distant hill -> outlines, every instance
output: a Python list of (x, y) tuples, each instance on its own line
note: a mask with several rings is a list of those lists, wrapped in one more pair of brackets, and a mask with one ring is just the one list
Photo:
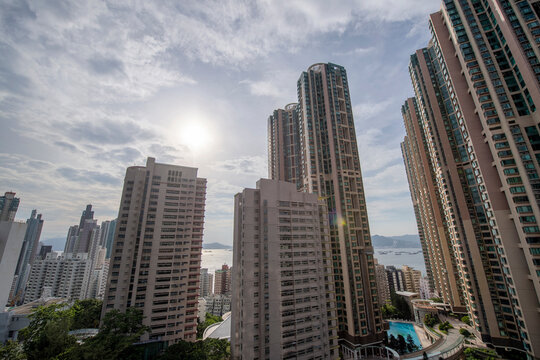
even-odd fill
[(421, 248), (420, 240), (418, 235), (408, 235), (392, 236), (388, 236), (372, 235), (372, 243), (374, 248)]
[(52, 238), (44, 239), (40, 239), (40, 243), (41, 242), (46, 245), (52, 245), (53, 247), (53, 251), (59, 251), (63, 250), (65, 245), (66, 239), (65, 235), (64, 237)]
[(232, 249), (232, 246), (227, 245), (215, 242), (213, 243), (204, 243), (203, 241), (203, 248), (206, 249)]

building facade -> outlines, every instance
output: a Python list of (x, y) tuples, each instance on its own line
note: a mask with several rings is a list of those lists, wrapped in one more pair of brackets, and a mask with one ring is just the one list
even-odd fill
[(91, 275), (91, 264), (87, 253), (62, 253), (52, 252), (47, 254), (44, 260), (36, 259), (31, 269), (30, 274), (26, 288), (24, 302), (26, 304), (44, 297), (54, 297), (63, 298), (71, 301), (87, 298), (88, 283)]
[(208, 268), (201, 268), (200, 275), (200, 296), (203, 297), (207, 297), (213, 294), (213, 274), (208, 273)]
[(405, 282), (402, 270), (397, 268), (394, 266), (386, 266), (385, 269), (389, 288), (391, 292), (406, 291)]
[(375, 258), (376, 276), (377, 282), (378, 294), (380, 301), (381, 306), (390, 302), (391, 300), (390, 293), (390, 289), (388, 281), (388, 278), (384, 264), (378, 264)]
[(418, 51), (411, 58), (410, 70), (418, 109), (418, 121), (422, 135), (417, 141), (425, 144), (425, 150), (429, 155), (429, 167), (438, 193), (432, 203), (439, 202), (450, 247), (455, 259), (455, 268), (446, 265), (445, 271), (456, 271), (464, 304), (477, 331), (485, 342), (492, 344), (500, 351), (521, 351), (534, 358), (540, 358), (540, 314), (538, 310), (540, 295), (540, 228), (538, 224), (540, 191), (540, 135), (538, 126), (540, 119), (536, 106), (540, 101), (540, 51), (537, 45), (540, 38), (540, 7), (528, 1), (493, 1), (444, 0), (441, 11), (430, 16), (431, 41), (428, 47)]
[(403, 265), (401, 270), (402, 270), (403, 277), (405, 285), (405, 291), (412, 292), (420, 293), (420, 280), (422, 276), (420, 271), (412, 268), (406, 265)]
[(223, 264), (221, 269), (216, 270), (214, 280), (215, 278), (214, 289), (214, 294), (219, 295), (223, 295), (230, 294), (231, 290), (231, 270), (227, 264)]
[(12, 192), (6, 192), (4, 196), (0, 196), (0, 221), (7, 221), (14, 222), (16, 214), (21, 199), (15, 197), (16, 193)]
[(319, 202), (317, 195), (297, 191), (295, 184), (279, 181), (262, 179), (257, 182), (257, 189), (247, 189), (235, 196), (232, 297), (231, 351), (232, 359), (338, 359), (337, 328), (335, 301), (330, 299), (335, 295), (331, 269), (331, 258), (326, 207), (323, 201)]
[[(428, 277), (431, 289), (457, 312), (461, 312), (465, 310), (463, 295), (460, 286), (455, 254), (453, 250), (449, 232), (445, 224), (446, 219), (443, 207), (439, 200), (440, 190), (437, 185), (435, 172), (431, 164), (430, 155), (424, 129), (420, 121), (421, 117), (415, 98), (409, 98), (402, 107), (402, 114), (407, 135), (401, 145), (411, 195), (412, 199)], [(415, 54), (411, 62), (411, 72), (414, 76), (416, 86), (424, 86), (422, 82), (417, 80), (420, 73), (416, 72), (418, 68)]]
[[(361, 172), (356, 135), (346, 72), (342, 66), (330, 63), (313, 65), (301, 75), (297, 83), (298, 104), (276, 112), (269, 118), (269, 175), (276, 179), (295, 182), (298, 190), (314, 193), (326, 201), (330, 220), (330, 234), (333, 258), (334, 283), (336, 291), (338, 330), (342, 345), (355, 352), (365, 346), (379, 344), (384, 336), (384, 329), (377, 291), (374, 260)], [(287, 114), (287, 121), (280, 121), (280, 113), (283, 120)]]
[(204, 298), (205, 302), (205, 312), (217, 316), (222, 316), (226, 313), (231, 311), (231, 305), (232, 295), (212, 295)]
[(44, 221), (42, 218), (42, 214), (37, 214), (37, 210), (32, 210), (30, 218), (26, 220), (27, 227), (17, 265), (13, 281), (12, 290), (10, 294), (10, 303), (17, 304), (21, 304), (24, 298), (24, 294), (30, 271), (32, 265), (36, 256), (39, 245), (39, 241)]
[(141, 339), (159, 339), (173, 343), (179, 340), (194, 341), (196, 337), (200, 271), (206, 190), (206, 179), (198, 178), (196, 168), (156, 163), (154, 158), (148, 158), (146, 166), (128, 167), (126, 174), (110, 261), (110, 267), (103, 307), (103, 314), (112, 309), (124, 311), (129, 307), (134, 306), (141, 309), (144, 315), (143, 323), (151, 328), (150, 332)]

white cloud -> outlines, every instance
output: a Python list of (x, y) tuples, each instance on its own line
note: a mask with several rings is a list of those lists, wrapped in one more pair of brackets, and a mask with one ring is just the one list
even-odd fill
[[(40, 206), (46, 219), (45, 232), (56, 236), (65, 234), (68, 225), (77, 218), (86, 202), (93, 202), (98, 218), (112, 217), (117, 210), (121, 188), (114, 181), (121, 182), (126, 166), (144, 163), (146, 156), (155, 156), (157, 161), (197, 166), (201, 175), (209, 178), (207, 233), (218, 235), (232, 219), (232, 196), (244, 187), (254, 187), (256, 179), (266, 176), (266, 118), (273, 109), (296, 100), (296, 81), (301, 71), (314, 62), (325, 61), (339, 48), (350, 62), (363, 55), (392, 59), (379, 44), (357, 42), (361, 27), (383, 32), (393, 28), (382, 26), (387, 22), (407, 22), (408, 26), (427, 19), (426, 12), (437, 10), (432, 1), (371, 0), (339, 1), (308, 0), (294, 1), (189, 0), (133, 3), (127, 0), (78, 2), (5, 0), (0, 13), (0, 126), (17, 138), (0, 140), (0, 155), (0, 183), (23, 194), (23, 210), (28, 206)], [(402, 64), (389, 66), (383, 60), (357, 66), (370, 73), (369, 83), (352, 84), (354, 67), (347, 65), (352, 87), (356, 85), (353, 95), (366, 97), (354, 108), (362, 163), (365, 175), (374, 178), (383, 168), (400, 163), (399, 133), (387, 130), (397, 124), (390, 120), (393, 113), (399, 123), (399, 107), (394, 108), (388, 96), (394, 89), (381, 89), (382, 97), (371, 89), (373, 81), (394, 86), (395, 74), (404, 70)], [(215, 141), (205, 154), (195, 154), (187, 149), (177, 135), (183, 124), (190, 121), (203, 122), (212, 129)], [(393, 37), (388, 41), (400, 45), (413, 40)], [(417, 28), (413, 26), (408, 36), (415, 37)]]

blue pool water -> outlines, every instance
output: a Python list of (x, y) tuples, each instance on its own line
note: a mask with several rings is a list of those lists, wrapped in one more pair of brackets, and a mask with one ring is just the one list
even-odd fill
[(389, 324), (388, 336), (393, 335), (397, 338), (401, 334), (406, 340), (408, 335), (412, 335), (411, 336), (414, 342), (419, 348), (423, 348), (422, 347), (421, 343), (415, 330), (413, 324), (407, 323), (398, 322), (390, 321)]

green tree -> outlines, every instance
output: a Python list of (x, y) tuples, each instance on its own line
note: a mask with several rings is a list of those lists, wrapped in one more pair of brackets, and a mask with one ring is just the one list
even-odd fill
[(182, 359), (201, 360), (226, 360), (230, 359), (230, 345), (228, 341), (223, 339), (215, 339), (209, 338), (203, 341), (200, 340), (192, 343), (188, 342), (182, 340), (168, 348), (163, 355), (158, 358), (160, 360), (178, 360)]
[(388, 319), (395, 318), (397, 315), (397, 308), (391, 304), (384, 304), (381, 308), (382, 315), (384, 319)]
[(406, 352), (407, 348), (407, 344), (404, 337), (400, 334), (399, 333), (397, 339), (398, 345), (398, 349), (396, 350), (400, 353), (398, 354), (403, 354)]
[(471, 336), (471, 334), (467, 329), (463, 328), (462, 327), (459, 331), (459, 333), (465, 337), (467, 337)]
[(388, 345), (391, 348), (397, 351), (399, 346), (398, 341), (394, 335), (392, 333), (389, 338)]
[(391, 301), (393, 308), (394, 306), (395, 312), (391, 314), (393, 315), (391, 316), (407, 320), (412, 320), (412, 317), (409, 305), (405, 299), (401, 296), (397, 295), (394, 291), (391, 294)]
[(413, 352), (418, 350), (418, 347), (414, 341), (414, 340), (410, 334), (408, 334), (406, 339), (407, 347), (407, 352)]
[(24, 352), (29, 360), (40, 359), (55, 359), (76, 343), (76, 339), (68, 334), (72, 321), (73, 315), (73, 311), (64, 304), (55, 304), (47, 306), (40, 306), (29, 316), (30, 324), (19, 333), (19, 338), (23, 343)]
[(469, 325), (471, 325), (471, 322), (469, 316), (466, 315), (466, 316), (461, 317), (461, 321), (466, 324)]
[(206, 313), (204, 322), (198, 324), (197, 329), (197, 338), (202, 338), (205, 329), (209, 326), (215, 323), (223, 321), (223, 319), (219, 316), (214, 315), (210, 313)]
[(0, 344), (0, 360), (26, 360), (27, 358), (25, 354), (21, 344), (17, 342), (10, 340), (4, 344)]
[(450, 328), (454, 328), (453, 327), (448, 321), (444, 321), (446, 322), (439, 324), (439, 330), (445, 333), (447, 333)]
[(88, 339), (81, 345), (72, 348), (67, 355), (65, 359), (79, 359), (92, 360), (137, 359), (141, 357), (142, 348), (136, 348), (132, 346), (149, 328), (142, 324), (143, 316), (142, 312), (137, 308), (129, 307), (124, 314), (115, 309), (108, 312), (103, 319), (103, 323), (97, 335)]
[(99, 325), (102, 307), (102, 301), (95, 299), (87, 299), (85, 300), (77, 300), (74, 304), (72, 308), (73, 312), (73, 321), (70, 329), (73, 330), (79, 329), (94, 328), (99, 328)]
[(443, 299), (439, 297), (433, 297), (428, 300), (430, 300), (437, 303), (443, 303)]
[(429, 313), (427, 313), (424, 318), (424, 324), (429, 327), (433, 328), (436, 324), (440, 322), (440, 321), (437, 315), (433, 315)]

